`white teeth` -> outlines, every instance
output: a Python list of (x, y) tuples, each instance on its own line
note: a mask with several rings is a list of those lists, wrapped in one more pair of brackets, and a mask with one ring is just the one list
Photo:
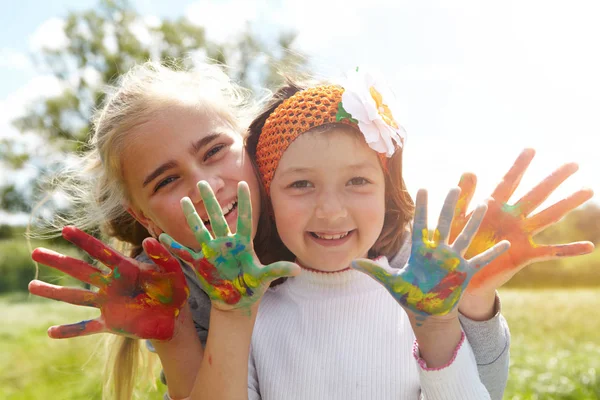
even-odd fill
[(340, 239), (347, 236), (350, 233), (348, 232), (347, 232), (340, 234), (333, 235), (321, 234), (314, 232), (315, 236), (316, 236), (321, 239), (331, 240)]
[[(222, 211), (224, 216), (225, 216), (234, 209), (237, 204), (237, 199), (233, 201), (225, 206), (222, 206)], [(210, 220), (208, 217), (202, 220), (206, 224), (210, 222)]]

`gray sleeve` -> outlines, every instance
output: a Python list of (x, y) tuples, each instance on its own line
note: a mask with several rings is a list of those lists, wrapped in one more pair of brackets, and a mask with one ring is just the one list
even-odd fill
[[(488, 321), (477, 321), (471, 320), (459, 313), (459, 318), (463, 330), (471, 346), (476, 359), (479, 376), (489, 393), (492, 400), (501, 400), (508, 380), (510, 333), (508, 326), (500, 311), (500, 300), (496, 295), (496, 314)], [(396, 256), (392, 257), (389, 261), (392, 268), (403, 268), (410, 255), (410, 235), (407, 233), (405, 242)]]
[(509, 368), (510, 352), (509, 354), (510, 340), (510, 333), (507, 322), (501, 314), (501, 307), (499, 298), (497, 294), (496, 299), (496, 314), (490, 319), (486, 321), (475, 321), (470, 319), (459, 313), (459, 318), (464, 332), (473, 350), (476, 359), (479, 375), (482, 382), (488, 390), (492, 400), (501, 400), (507, 384)]

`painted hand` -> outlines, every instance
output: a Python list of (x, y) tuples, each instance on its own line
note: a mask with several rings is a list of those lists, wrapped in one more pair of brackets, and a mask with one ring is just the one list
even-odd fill
[(415, 216), (413, 227), (411, 255), (405, 267), (400, 270), (382, 267), (370, 260), (354, 260), (352, 266), (356, 269), (362, 271), (381, 283), (406, 310), (413, 313), (422, 320), (429, 316), (442, 316), (454, 310), (472, 276), (479, 270), (509, 248), (510, 244), (506, 241), (502, 241), (490, 249), (467, 260), (462, 257), (476, 232), (486, 211), (486, 205), (478, 206), (453, 245), (448, 246), (448, 237), (455, 207), (460, 191), (457, 187), (449, 192), (440, 215), (437, 228), (431, 236), (427, 226), (427, 192), (421, 189), (417, 194)]
[(48, 335), (53, 338), (67, 338), (107, 332), (140, 339), (168, 340), (173, 336), (177, 318), (189, 294), (188, 287), (179, 262), (155, 239), (149, 238), (143, 241), (144, 249), (157, 265), (145, 264), (122, 255), (95, 238), (72, 226), (68, 226), (63, 229), (63, 237), (85, 251), (92, 257), (100, 261), (111, 270), (107, 273), (78, 259), (66, 256), (44, 248), (38, 248), (33, 251), (32, 258), (36, 261), (61, 271), (81, 281), (97, 287), (98, 291), (56, 286), (35, 279), (29, 285), (29, 290), (32, 294), (77, 305), (100, 308), (101, 314), (99, 318), (68, 325), (54, 326), (49, 328)]
[[(537, 245), (533, 239), (534, 235), (563, 218), (567, 213), (589, 200), (594, 195), (591, 189), (582, 189), (531, 217), (530, 215), (560, 184), (577, 171), (578, 167), (575, 163), (564, 164), (513, 205), (507, 204), (536, 152), (532, 149), (525, 149), (517, 159), (512, 167), (497, 186), (488, 202), (488, 210), (479, 229), (466, 253), (466, 258), (481, 252), (502, 240), (508, 240), (511, 244), (510, 250), (494, 260), (482, 271), (474, 276), (466, 291), (472, 294), (492, 292), (507, 282), (518, 272), (526, 266), (536, 261), (580, 255), (593, 251), (594, 247), (591, 242), (579, 242), (557, 245)], [(451, 242), (464, 227), (471, 214), (465, 214), (476, 187), (476, 175), (464, 173), (459, 184), (462, 190), (456, 209), (450, 236)]]
[(236, 234), (231, 234), (220, 206), (208, 182), (200, 181), (198, 186), (209, 217), (214, 236), (213, 238), (198, 215), (194, 206), (189, 198), (182, 199), (182, 207), (188, 223), (201, 248), (198, 252), (181, 245), (166, 234), (161, 234), (159, 238), (162, 243), (169, 247), (174, 254), (194, 268), (198, 275), (202, 288), (210, 296), (213, 306), (221, 310), (248, 309), (260, 299), (273, 280), (282, 277), (296, 275), (301, 271), (295, 263), (281, 261), (266, 266), (262, 265), (254, 253), (252, 241), (252, 209), (248, 185), (241, 181), (238, 186), (238, 217)]

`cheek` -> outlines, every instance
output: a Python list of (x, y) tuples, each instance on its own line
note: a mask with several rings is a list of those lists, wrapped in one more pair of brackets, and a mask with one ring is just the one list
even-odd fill
[(285, 238), (294, 235), (302, 234), (306, 227), (306, 223), (309, 216), (308, 208), (305, 202), (296, 200), (295, 198), (278, 198), (274, 197), (272, 201), (277, 229), (283, 241), (285, 241)]

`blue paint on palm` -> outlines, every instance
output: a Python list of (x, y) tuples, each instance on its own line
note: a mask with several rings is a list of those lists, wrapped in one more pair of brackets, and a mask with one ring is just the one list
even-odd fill
[(238, 244), (237, 247), (231, 250), (231, 254), (234, 256), (236, 256), (240, 253), (246, 250), (246, 246), (242, 244)]

